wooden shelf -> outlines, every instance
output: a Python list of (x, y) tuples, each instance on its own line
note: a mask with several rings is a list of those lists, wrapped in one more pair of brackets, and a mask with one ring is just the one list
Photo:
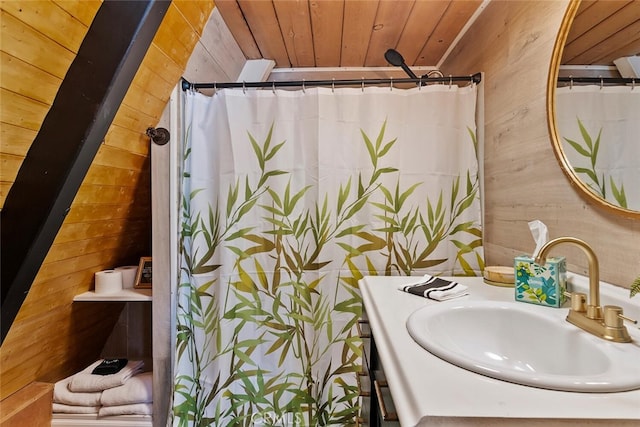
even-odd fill
[(152, 289), (124, 289), (121, 291), (116, 293), (102, 294), (97, 294), (93, 291), (89, 291), (75, 296), (73, 301), (84, 302), (124, 302), (147, 301), (152, 301)]

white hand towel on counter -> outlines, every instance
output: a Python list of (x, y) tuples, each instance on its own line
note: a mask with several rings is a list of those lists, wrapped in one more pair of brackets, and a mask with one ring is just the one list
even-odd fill
[(468, 287), (459, 283), (439, 278), (425, 274), (423, 277), (416, 281), (400, 286), (399, 289), (403, 291), (437, 301), (443, 301), (463, 296), (468, 294)]
[(153, 403), (138, 403), (136, 404), (123, 405), (113, 406), (104, 406), (100, 407), (98, 414), (99, 417), (113, 416), (120, 415), (152, 415), (153, 411)]
[(115, 374), (101, 375), (91, 374), (94, 368), (100, 364), (103, 360), (98, 360), (80, 372), (74, 375), (69, 385), (69, 390), (73, 392), (95, 392), (104, 390), (122, 385), (132, 376), (142, 371), (144, 365), (144, 361), (129, 361), (125, 367)]
[(108, 389), (102, 392), (100, 399), (100, 403), (104, 406), (110, 406), (125, 405), (139, 403), (149, 403), (153, 401), (152, 396), (152, 372), (146, 372), (130, 377), (123, 385)]
[(55, 383), (53, 394), (53, 402), (67, 405), (80, 406), (100, 406), (101, 392), (71, 392), (68, 387), (73, 377), (73, 375)]
[(98, 414), (101, 406), (85, 406), (67, 405), (54, 402), (52, 406), (52, 413), (77, 414)]

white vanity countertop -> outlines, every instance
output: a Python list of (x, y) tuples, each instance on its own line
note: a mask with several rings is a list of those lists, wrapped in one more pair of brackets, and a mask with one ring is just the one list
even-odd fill
[[(360, 281), (361, 293), (378, 352), (400, 421), (402, 426), (431, 425), (484, 425), (513, 425), (516, 418), (519, 427), (524, 425), (549, 426), (552, 419), (566, 427), (571, 420), (578, 420), (575, 425), (600, 425), (597, 420), (602, 420), (602, 425), (617, 426), (640, 426), (640, 390), (615, 393), (586, 393), (554, 391), (519, 385), (491, 378), (471, 372), (444, 361), (420, 347), (410, 336), (405, 325), (410, 313), (429, 304), (444, 304), (397, 290), (398, 286), (413, 280), (406, 277), (394, 277), (368, 276)], [(514, 301), (514, 288), (486, 285), (480, 277), (456, 277), (451, 279), (468, 286), (470, 295), (455, 299)], [(640, 313), (640, 298), (628, 299), (629, 291), (603, 283), (600, 288), (602, 305), (608, 304), (621, 305), (626, 315), (636, 319)], [(583, 291), (586, 281), (580, 276), (569, 274), (569, 289)], [(634, 341), (626, 345), (640, 347), (640, 331), (636, 325), (626, 324)], [(567, 308), (540, 307), (563, 321)]]

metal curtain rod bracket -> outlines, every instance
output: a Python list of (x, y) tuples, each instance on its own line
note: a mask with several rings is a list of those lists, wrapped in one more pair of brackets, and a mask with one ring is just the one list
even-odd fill
[(363, 79), (331, 80), (274, 81), (256, 82), (192, 83), (183, 78), (181, 81), (181, 87), (183, 91), (198, 89), (249, 88), (268, 88), (272, 89), (276, 87), (305, 87), (303, 88), (322, 86), (332, 87), (339, 86), (384, 85), (410, 83), (421, 85), (432, 83), (468, 82), (477, 84), (481, 82), (481, 73), (476, 73), (472, 75), (465, 76), (430, 77), (412, 78)]
[(149, 127), (146, 131), (146, 135), (151, 138), (154, 143), (158, 145), (164, 145), (169, 142), (170, 138), (170, 134), (168, 130), (162, 127), (158, 128)]

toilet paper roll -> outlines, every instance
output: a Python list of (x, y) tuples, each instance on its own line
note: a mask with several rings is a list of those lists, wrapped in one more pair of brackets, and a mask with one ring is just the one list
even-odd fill
[(95, 294), (105, 294), (116, 293), (122, 290), (123, 286), (122, 272), (113, 270), (105, 270), (95, 273)]
[(122, 272), (122, 284), (124, 289), (133, 288), (135, 283), (136, 276), (137, 274), (138, 266), (133, 265), (129, 266), (124, 266), (118, 267), (113, 270)]

